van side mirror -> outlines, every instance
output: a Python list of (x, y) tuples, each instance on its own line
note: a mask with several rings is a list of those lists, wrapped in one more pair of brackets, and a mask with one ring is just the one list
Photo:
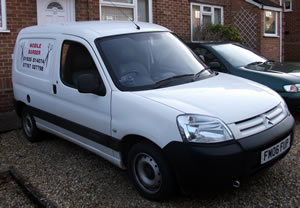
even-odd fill
[(221, 64), (218, 62), (209, 62), (208, 65), (212, 70), (220, 70), (221, 68)]
[(98, 78), (97, 77), (94, 73), (86, 73), (78, 76), (78, 91), (81, 93), (89, 93), (96, 94), (102, 96), (106, 95), (106, 91), (103, 83), (102, 82), (100, 83)]

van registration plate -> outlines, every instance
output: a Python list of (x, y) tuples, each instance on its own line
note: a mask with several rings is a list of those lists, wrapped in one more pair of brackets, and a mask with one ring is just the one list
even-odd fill
[(285, 152), (290, 146), (291, 138), (290, 134), (289, 136), (280, 142), (267, 149), (266, 149), (261, 152), (261, 164), (263, 164), (269, 161)]

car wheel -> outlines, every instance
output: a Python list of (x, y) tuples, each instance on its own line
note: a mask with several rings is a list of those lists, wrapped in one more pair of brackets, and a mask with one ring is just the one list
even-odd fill
[(22, 112), (22, 127), (25, 137), (31, 142), (35, 142), (40, 140), (40, 131), (36, 126), (36, 125), (35, 121), (33, 117), (28, 111), (26, 107), (25, 107)]
[(159, 148), (152, 144), (147, 142), (143, 142), (137, 144), (133, 146), (129, 152), (128, 157), (128, 169), (129, 175), (135, 186), (142, 196), (146, 198), (151, 200), (162, 201), (167, 199), (174, 193), (175, 187), (175, 181), (173, 175), (165, 158), (162, 152)]

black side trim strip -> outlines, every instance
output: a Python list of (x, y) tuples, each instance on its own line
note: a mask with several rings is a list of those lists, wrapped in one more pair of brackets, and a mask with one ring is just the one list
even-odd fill
[(41, 110), (30, 106), (28, 106), (28, 110), (32, 115), (40, 118), (46, 121), (54, 124), (67, 130), (77, 134), (90, 140), (110, 148), (117, 151), (120, 151), (120, 140), (92, 129), (89, 128), (76, 123), (57, 116)]

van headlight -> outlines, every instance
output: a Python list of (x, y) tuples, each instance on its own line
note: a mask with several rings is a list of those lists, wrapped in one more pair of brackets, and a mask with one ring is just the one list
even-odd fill
[(281, 104), (280, 104), (285, 113), (285, 114), (289, 116), (290, 114), (289, 108), (288, 107), (284, 100), (282, 100)]
[(184, 141), (199, 143), (215, 143), (233, 140), (233, 137), (231, 132), (227, 126), (220, 120), (216, 118), (207, 116), (197, 115), (181, 115), (177, 117), (177, 120), (178, 126), (182, 137)]

